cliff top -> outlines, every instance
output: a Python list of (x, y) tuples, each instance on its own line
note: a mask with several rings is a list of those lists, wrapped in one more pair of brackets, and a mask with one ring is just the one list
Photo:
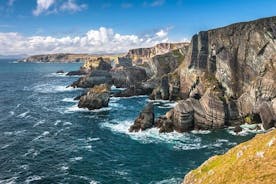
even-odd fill
[(231, 149), (223, 155), (211, 157), (210, 159), (205, 162), (198, 168), (192, 171), (186, 175), (183, 184), (206, 184), (229, 183), (256, 183), (269, 184), (276, 183), (276, 129), (266, 133), (257, 135), (251, 140), (238, 145)]
[(256, 20), (247, 21), (235, 23), (228, 25), (212, 29), (208, 30), (205, 31), (211, 31), (224, 29), (228, 29), (234, 27), (247, 25), (251, 25), (249, 24), (254, 25), (252, 24), (256, 25), (265, 23), (274, 22), (276, 23), (276, 16), (272, 16), (272, 17), (261, 18)]

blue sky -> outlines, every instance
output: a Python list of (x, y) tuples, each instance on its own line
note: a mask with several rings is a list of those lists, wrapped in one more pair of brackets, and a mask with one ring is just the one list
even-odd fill
[[(28, 45), (28, 40), (33, 40), (34, 36), (39, 36), (40, 44), (43, 39), (43, 44), (49, 43), (47, 41), (53, 42), (57, 39), (70, 37), (72, 46), (72, 39), (76, 38), (75, 42), (81, 42), (77, 38), (87, 37), (87, 33), (92, 30), (93, 40), (90, 36), (86, 44), (90, 45), (103, 46), (102, 50), (85, 49), (81, 47), (85, 52), (123, 52), (128, 47), (149, 46), (158, 42), (167, 41), (178, 41), (189, 40), (192, 35), (202, 30), (206, 30), (242, 21), (246, 21), (276, 15), (276, 0), (174, 0), (0, 0), (0, 37), (2, 40), (13, 39), (15, 35), (11, 35), (11, 33), (16, 33), (16, 39), (20, 39), (26, 41), (20, 45), (23, 46)], [(67, 51), (76, 52), (83, 52), (73, 48), (61, 49), (65, 45), (60, 44), (55, 49), (53, 45), (49, 48), (31, 49), (24, 51), (24, 49), (16, 47), (12, 51), (5, 51), (11, 54), (16, 54), (25, 52), (29, 54), (33, 52), (37, 53), (44, 52), (63, 52)], [(136, 36), (137, 38), (131, 38), (131, 42), (136, 42), (124, 45), (119, 49), (115, 50), (110, 48), (104, 49), (106, 43), (91, 43), (98, 40), (97, 34), (101, 40), (106, 37), (102, 34), (107, 34), (107, 42), (114, 41), (113, 37), (118, 33), (121, 37), (115, 38), (115, 42), (119, 42), (118, 39), (128, 39), (127, 37)], [(45, 39), (49, 37), (55, 40)], [(65, 40), (57, 40), (63, 43)], [(32, 48), (38, 46), (32, 44)], [(10, 46), (7, 42), (5, 46)]]

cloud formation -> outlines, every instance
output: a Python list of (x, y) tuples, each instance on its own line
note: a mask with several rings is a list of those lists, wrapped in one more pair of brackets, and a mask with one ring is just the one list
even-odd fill
[(36, 16), (38, 16), (43, 13), (50, 13), (54, 12), (56, 13), (60, 11), (67, 11), (72, 13), (73, 12), (78, 12), (83, 10), (87, 8), (87, 5), (85, 4), (79, 4), (74, 0), (68, 0), (62, 3), (60, 2), (62, 1), (54, 0), (37, 0), (37, 5), (35, 10), (33, 10), (33, 14)]
[(37, 0), (37, 6), (35, 10), (33, 10), (33, 14), (37, 16), (44, 12), (46, 12), (55, 2), (55, 0)]
[(32, 36), (28, 37), (24, 36), (19, 33), (15, 32), (3, 33), (0, 32), (0, 48), (1, 54), (9, 55), (22, 54), (34, 55), (35, 54), (58, 53), (91, 53), (95, 54), (106, 53), (121, 53), (126, 52), (130, 49), (140, 47), (149, 47), (161, 42), (169, 42), (168, 34), (165, 30), (161, 30), (151, 35), (138, 36), (133, 34), (128, 34), (124, 35), (117, 33), (115, 33), (113, 29), (101, 27), (96, 30), (93, 29), (88, 31), (85, 35), (72, 37), (72, 36), (57, 37), (49, 36)]
[(62, 11), (67, 11), (76, 12), (81, 11), (87, 8), (87, 5), (85, 4), (79, 4), (81, 5), (77, 4), (74, 0), (68, 0), (68, 1), (63, 3), (60, 8)]

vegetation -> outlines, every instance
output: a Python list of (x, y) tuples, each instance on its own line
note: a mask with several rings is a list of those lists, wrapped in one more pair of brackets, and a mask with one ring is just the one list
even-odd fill
[(185, 178), (184, 184), (192, 183), (195, 184), (217, 184), (226, 183), (241, 184), (239, 183), (248, 184), (252, 183), (257, 184), (269, 184), (276, 183), (276, 130), (273, 130), (267, 133), (258, 135), (250, 141), (243, 143), (229, 150), (226, 154), (212, 157), (195, 170), (191, 171)]

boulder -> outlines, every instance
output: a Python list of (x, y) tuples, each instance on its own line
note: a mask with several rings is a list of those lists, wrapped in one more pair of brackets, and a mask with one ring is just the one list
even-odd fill
[(234, 132), (237, 134), (242, 131), (242, 129), (238, 124), (236, 127), (235, 125)]
[(143, 110), (139, 115), (137, 119), (136, 119), (134, 123), (129, 129), (130, 132), (137, 132), (141, 130), (143, 130), (142, 131), (153, 127), (154, 125), (154, 108), (152, 103), (148, 103)]
[(95, 86), (88, 91), (86, 95), (81, 96), (78, 105), (79, 108), (87, 108), (90, 110), (99, 109), (103, 107), (107, 107), (109, 102), (110, 95), (109, 94), (110, 88), (108, 85), (104, 84), (100, 85)]

